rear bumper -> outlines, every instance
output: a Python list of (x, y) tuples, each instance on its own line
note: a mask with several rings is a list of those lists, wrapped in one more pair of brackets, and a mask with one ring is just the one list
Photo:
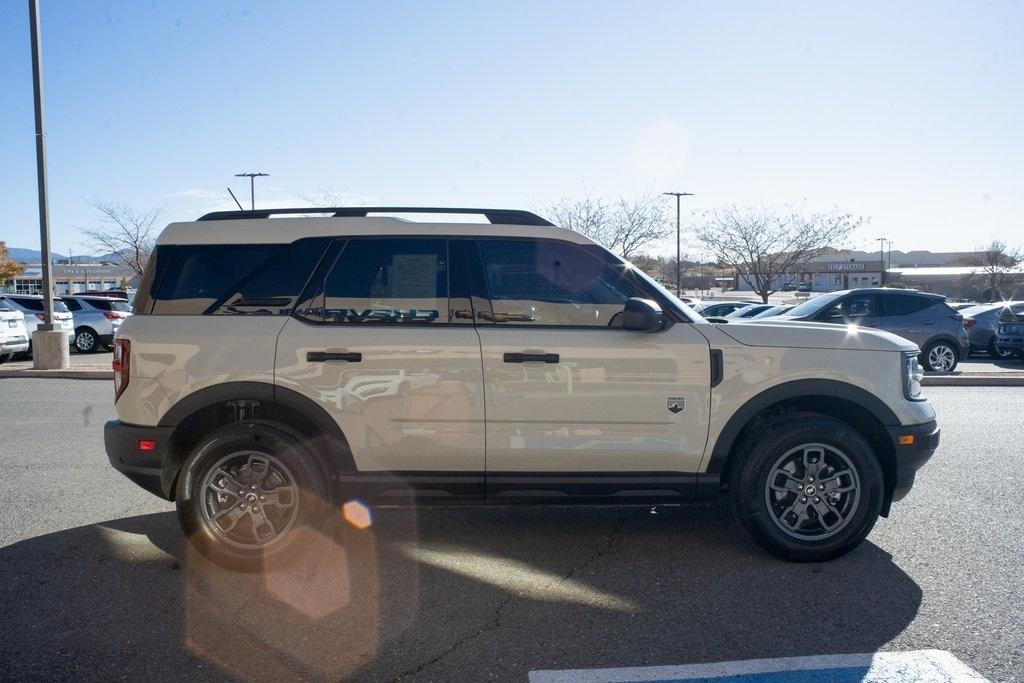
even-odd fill
[(28, 339), (10, 342), (6, 342), (0, 345), (0, 354), (8, 354), (19, 353), (27, 351), (29, 347)]
[[(899, 501), (911, 490), (917, 472), (932, 456), (938, 447), (940, 439), (940, 430), (935, 420), (916, 425), (888, 427), (895, 455), (895, 477), (891, 501)], [(901, 443), (901, 436), (904, 442), (912, 439), (912, 443)]]
[(1009, 353), (1019, 353), (1024, 352), (1024, 337), (1010, 336), (1005, 337), (997, 337), (995, 344), (998, 351)]
[[(128, 425), (116, 420), (107, 422), (104, 427), (104, 436), (105, 448), (111, 465), (129, 479), (151, 493), (167, 500), (172, 500), (173, 481), (164, 476), (164, 461), (173, 428), (147, 427)], [(147, 451), (141, 451), (138, 444), (142, 440), (155, 442), (155, 449)]]

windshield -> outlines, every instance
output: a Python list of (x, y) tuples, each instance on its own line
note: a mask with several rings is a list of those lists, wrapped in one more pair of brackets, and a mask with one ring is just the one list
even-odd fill
[(790, 316), (807, 316), (812, 315), (823, 309), (824, 307), (842, 297), (847, 292), (833, 292), (810, 299), (792, 308), (783, 315)]

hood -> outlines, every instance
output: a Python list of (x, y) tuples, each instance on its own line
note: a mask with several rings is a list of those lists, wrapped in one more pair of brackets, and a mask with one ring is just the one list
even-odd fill
[(750, 346), (826, 349), (848, 349), (882, 351), (917, 351), (918, 347), (912, 342), (888, 332), (855, 326), (780, 320), (776, 317), (717, 325), (717, 329), (740, 343)]

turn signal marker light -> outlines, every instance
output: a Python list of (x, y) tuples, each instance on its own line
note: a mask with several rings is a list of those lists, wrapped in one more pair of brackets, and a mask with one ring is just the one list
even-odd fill
[(141, 439), (138, 443), (138, 449), (141, 451), (155, 451), (157, 445), (155, 440)]
[(915, 436), (911, 434), (907, 435), (901, 435), (897, 438), (900, 445), (913, 445), (915, 442)]

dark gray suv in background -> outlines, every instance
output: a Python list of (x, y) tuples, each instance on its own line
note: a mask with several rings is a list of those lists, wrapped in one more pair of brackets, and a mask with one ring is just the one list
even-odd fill
[(784, 314), (763, 320), (766, 324), (781, 321), (807, 321), (859, 325), (888, 331), (914, 342), (922, 349), (920, 360), (925, 369), (938, 372), (949, 372), (955, 369), (960, 359), (968, 355), (970, 346), (963, 316), (946, 304), (944, 296), (906, 289), (863, 288), (828, 293), (806, 301)]

